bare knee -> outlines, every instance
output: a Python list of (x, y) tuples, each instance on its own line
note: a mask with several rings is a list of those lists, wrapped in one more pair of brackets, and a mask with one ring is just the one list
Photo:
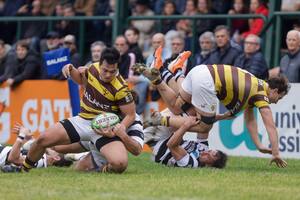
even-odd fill
[(128, 160), (124, 159), (118, 159), (120, 160), (115, 160), (110, 162), (109, 164), (111, 165), (111, 169), (115, 172), (118, 173), (123, 173), (127, 168), (128, 164)]
[(49, 147), (49, 141), (46, 140), (48, 140), (47, 136), (44, 135), (46, 134), (41, 134), (36, 140), (35, 144), (38, 146), (45, 148)]

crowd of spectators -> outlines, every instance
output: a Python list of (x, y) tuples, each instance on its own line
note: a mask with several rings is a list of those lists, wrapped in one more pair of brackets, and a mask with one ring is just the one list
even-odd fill
[[(90, 49), (90, 56), (79, 55), (77, 48), (79, 33), (79, 25), (77, 21), (62, 20), (51, 23), (43, 21), (22, 22), (21, 40), (16, 41), (16, 22), (0, 22), (0, 83), (6, 81), (8, 85), (15, 87), (25, 79), (42, 79), (46, 77), (43, 65), (43, 53), (63, 47), (68, 48), (71, 56), (71, 63), (77, 67), (90, 64), (99, 60), (101, 53), (106, 46), (115, 46), (121, 55), (120, 72), (124, 77), (138, 92), (140, 101), (137, 109), (138, 113), (143, 113), (148, 92), (150, 89), (152, 99), (157, 100), (159, 96), (145, 78), (138, 74), (134, 74), (130, 67), (137, 62), (143, 62), (150, 66), (153, 60), (153, 53), (159, 46), (163, 47), (162, 53), (164, 62), (169, 63), (182, 51), (191, 49), (192, 28), (193, 22), (187, 19), (173, 20), (167, 19), (160, 22), (152, 20), (141, 20), (131, 21), (126, 30), (112, 42), (112, 22), (108, 20), (94, 20), (86, 22), (85, 31), (86, 46)], [(269, 76), (268, 69), (274, 66), (268, 66), (261, 50), (261, 41), (260, 34), (264, 24), (263, 20), (259, 19), (233, 19), (230, 29), (225, 25), (224, 20), (200, 19), (196, 20), (196, 33), (199, 40), (197, 51), (193, 52), (193, 56), (186, 65), (186, 73), (194, 66), (202, 64), (226, 64), (238, 66), (250, 72), (260, 78), (265, 79)], [(268, 3), (263, 0), (129, 0), (128, 15), (139, 16), (152, 16), (157, 14), (166, 15), (188, 15), (186, 16), (213, 14), (227, 14), (231, 15), (253, 13), (268, 16)], [(6, 1), (0, 0), (0, 16), (91, 16), (95, 15), (102, 16), (114, 16), (116, 5), (115, 0), (55, 0), (51, 1), (33, 0), (12, 0)], [(300, 82), (299, 52), (300, 44), (299, 26), (295, 22), (294, 30), (287, 35), (286, 43), (288, 52), (281, 60), (280, 66), (270, 71), (270, 75), (281, 73), (285, 73), (292, 82)], [(300, 0), (282, 0), (282, 10), (293, 11), (300, 9)], [(61, 74), (51, 78), (60, 80), (64, 79)], [(48, 31), (51, 24), (52, 31)]]

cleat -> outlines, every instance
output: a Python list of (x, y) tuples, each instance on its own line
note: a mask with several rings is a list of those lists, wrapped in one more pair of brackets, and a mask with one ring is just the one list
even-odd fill
[(155, 68), (159, 70), (162, 66), (163, 68), (162, 54), (163, 48), (164, 47), (160, 46), (155, 50), (153, 57), (154, 55), (154, 59), (152, 63), (151, 64), (150, 68)]
[(180, 53), (175, 60), (171, 62), (168, 66), (169, 71), (171, 71), (174, 75), (178, 70), (182, 70), (185, 66), (185, 63), (187, 60), (191, 55), (191, 51), (185, 51), (181, 53)]
[(130, 68), (136, 73), (141, 74), (148, 68), (145, 64), (141, 63), (136, 63)]
[(155, 68), (150, 68), (145, 65), (146, 64), (138, 63), (137, 63), (132, 66), (132, 70), (137, 73), (142, 74), (147, 78), (154, 84), (159, 84), (161, 81), (161, 76), (159, 70)]

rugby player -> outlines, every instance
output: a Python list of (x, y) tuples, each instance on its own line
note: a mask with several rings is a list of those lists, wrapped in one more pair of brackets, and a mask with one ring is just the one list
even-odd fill
[(170, 166), (183, 167), (189, 167), (193, 168), (202, 167), (207, 167), (224, 168), (226, 164), (227, 160), (227, 155), (221, 151), (217, 150), (209, 150), (207, 140), (203, 140), (199, 139), (196, 141), (183, 140), (183, 136), (186, 132), (188, 130), (199, 123), (198, 119), (193, 116), (185, 117), (185, 121), (171, 136), (166, 139), (162, 139), (157, 142), (153, 148), (153, 152), (152, 153), (153, 157), (153, 161)]
[[(32, 134), (29, 129), (28, 129), (24, 127), (19, 124), (16, 124), (13, 129), (13, 133), (14, 132), (18, 134), (18, 136), (13, 145), (14, 146), (4, 146), (0, 145), (0, 167), (3, 172), (16, 172), (20, 171), (23, 162), (24, 162), (26, 154), (28, 153), (27, 149), (24, 149), (23, 146), (26, 142), (31, 142), (32, 138)], [(35, 166), (37, 168), (45, 168), (49, 166), (69, 166), (73, 163), (64, 159), (63, 155), (60, 154), (51, 149), (47, 148), (45, 153), (40, 160), (39, 159)]]
[[(136, 110), (132, 95), (128, 88), (127, 84), (118, 72), (118, 63), (120, 56), (119, 52), (114, 48), (106, 48), (101, 55), (100, 62), (94, 63), (86, 70), (80, 71), (70, 64), (63, 67), (62, 72), (65, 77), (69, 77), (77, 83), (83, 85), (85, 89), (81, 102), (81, 110), (78, 116), (72, 117), (61, 121), (51, 126), (41, 134), (32, 145), (23, 164), (23, 170), (28, 171), (34, 167), (36, 162), (41, 158), (47, 147), (76, 143), (80, 141), (91, 141), (95, 144), (97, 139), (98, 143), (97, 148), (110, 163), (107, 171), (122, 173), (127, 167), (127, 151), (125, 145), (111, 128), (94, 131), (90, 125), (93, 118), (102, 112), (112, 112), (118, 114), (121, 118), (120, 129), (125, 130), (134, 122)], [(99, 133), (102, 136), (99, 140)]]
[[(143, 73), (157, 88), (171, 112), (175, 114), (180, 114), (191, 104), (195, 109), (197, 113), (197, 117), (202, 120), (198, 126), (201, 132), (209, 132), (214, 122), (219, 120), (232, 118), (237, 113), (245, 109), (245, 117), (246, 125), (255, 143), (258, 141), (258, 136), (257, 123), (254, 114), (253, 108), (258, 107), (268, 134), (272, 149), (272, 156), (271, 163), (275, 162), (278, 167), (286, 167), (287, 163), (279, 156), (278, 135), (269, 104), (276, 103), (288, 93), (289, 87), (288, 81), (285, 76), (280, 75), (276, 77), (272, 77), (266, 81), (261, 80), (249, 73), (239, 68), (228, 65), (200, 65), (195, 67), (184, 77), (180, 72), (180, 68), (172, 71), (181, 75), (175, 75), (180, 83), (179, 96), (161, 79), (160, 70), (162, 66), (155, 66), (155, 68), (150, 69), (141, 64), (134, 67), (135, 71)], [(216, 108), (218, 100), (222, 102), (229, 111), (223, 114), (216, 114)], [(162, 125), (168, 125), (170, 117), (164, 117), (160, 119)]]

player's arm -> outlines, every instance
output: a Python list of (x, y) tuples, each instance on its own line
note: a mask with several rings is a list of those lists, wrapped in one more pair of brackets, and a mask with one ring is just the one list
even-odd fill
[(279, 154), (278, 135), (275, 124), (273, 120), (272, 112), (270, 108), (268, 107), (263, 107), (259, 109), (261, 115), (268, 134), (271, 145), (273, 158), (272, 157), (271, 163), (274, 162), (275, 162), (278, 167), (286, 167), (287, 165), (287, 163), (283, 160), (280, 158)]
[(22, 165), (23, 161), (24, 161), (24, 157), (21, 154), (21, 149), (24, 143), (24, 140), (19, 138), (18, 137), (13, 145), (8, 157), (8, 162), (12, 163), (19, 166)]
[(121, 122), (119, 123), (125, 126), (125, 130), (126, 129), (135, 121), (135, 118), (136, 110), (134, 102), (132, 102), (130, 103), (125, 105), (121, 105), (120, 107), (121, 113), (122, 111), (123, 116), (125, 116)]
[(28, 129), (24, 127), (20, 124), (16, 124), (13, 128), (13, 132), (18, 133), (18, 136), (12, 147), (12, 148), (8, 156), (8, 162), (12, 163), (19, 166), (23, 163), (25, 158), (21, 155), (21, 149), (25, 142), (26, 142), (32, 138), (32, 134), (29, 129)]
[(187, 151), (183, 148), (180, 145), (181, 142), (185, 133), (190, 127), (195, 125), (199, 122), (196, 117), (186, 117), (185, 123), (182, 124), (179, 129), (176, 130), (169, 140), (167, 144), (167, 145), (170, 150), (172, 155), (175, 159), (177, 161), (181, 160), (186, 154), (187, 156)]
[(246, 124), (246, 126), (254, 143), (259, 151), (263, 153), (267, 153), (272, 154), (272, 150), (270, 148), (264, 147), (260, 141), (259, 137), (258, 136), (258, 130), (257, 123), (256, 119), (254, 115), (254, 111), (253, 108), (247, 108), (244, 113), (244, 117)]
[(70, 78), (75, 82), (80, 85), (82, 85), (86, 84), (86, 73), (88, 68), (84, 67), (79, 68), (81, 69), (77, 69), (71, 64), (67, 64), (62, 68), (62, 72), (65, 78)]
[(136, 156), (138, 156), (142, 151), (142, 147), (140, 143), (139, 143), (127, 134), (126, 131), (125, 127), (120, 124), (117, 124), (113, 129), (113, 131), (117, 137), (118, 136), (121, 139), (127, 150), (132, 154)]

